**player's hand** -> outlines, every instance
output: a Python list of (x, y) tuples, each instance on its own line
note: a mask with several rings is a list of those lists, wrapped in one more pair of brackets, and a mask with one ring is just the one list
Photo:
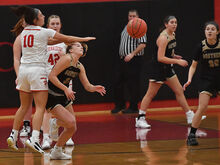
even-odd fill
[(103, 96), (107, 93), (106, 92), (105, 87), (100, 85), (96, 85), (95, 87), (95, 91), (99, 93)]
[(18, 78), (16, 78), (15, 83), (17, 86), (18, 82)]
[(191, 81), (189, 79), (183, 86), (183, 90), (185, 91), (187, 87), (191, 84)]
[(67, 87), (64, 91), (65, 94), (68, 100), (75, 100), (75, 93), (77, 93), (71, 90), (73, 89), (68, 88)]
[(177, 64), (183, 67), (184, 67), (188, 66), (188, 62), (187, 61), (182, 59), (178, 59)]
[(182, 59), (182, 56), (178, 55), (175, 54), (173, 57), (173, 58), (178, 59)]

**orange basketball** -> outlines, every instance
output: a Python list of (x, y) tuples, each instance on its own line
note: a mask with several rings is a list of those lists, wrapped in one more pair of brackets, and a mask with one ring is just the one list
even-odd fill
[(143, 19), (139, 18), (134, 18), (128, 22), (127, 27), (127, 31), (129, 35), (133, 38), (139, 38), (145, 35), (147, 31), (147, 25), (145, 21)]

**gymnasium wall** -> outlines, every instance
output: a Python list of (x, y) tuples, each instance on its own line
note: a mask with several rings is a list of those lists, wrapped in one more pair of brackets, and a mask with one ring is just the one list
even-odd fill
[[(146, 49), (144, 65), (141, 83), (141, 96), (143, 96), (147, 89), (148, 79), (148, 73), (151, 69), (149, 64), (151, 57), (154, 52), (154, 44), (164, 17), (170, 14), (175, 15), (178, 19), (178, 28), (176, 33), (177, 37), (178, 47), (177, 53), (181, 55), (191, 63), (192, 50), (198, 42), (204, 38), (203, 30), (203, 26), (206, 21), (214, 18), (214, 0), (156, 0), (134, 1), (119, 1), (115, 0), (110, 2), (106, 0), (103, 1), (99, 0), (93, 1), (89, 0), (85, 1), (67, 0), (55, 0), (56, 4), (40, 4), (31, 6), (39, 8), (43, 12), (47, 19), (49, 15), (54, 14), (61, 16), (63, 26), (62, 33), (80, 36), (94, 36), (98, 39), (88, 43), (89, 47), (88, 55), (81, 60), (87, 71), (87, 76), (92, 84), (101, 84), (105, 86), (107, 91), (106, 96), (102, 97), (95, 93), (89, 93), (85, 91), (77, 79), (74, 83), (74, 91), (76, 91), (76, 103), (86, 103), (113, 102), (113, 97), (112, 84), (114, 77), (114, 68), (118, 55), (118, 49), (120, 38), (120, 33), (127, 22), (127, 16), (128, 10), (134, 8), (138, 10), (140, 15), (148, 24), (148, 43)], [(1, 27), (0, 36), (0, 75), (1, 79), (0, 84), (0, 107), (12, 107), (19, 106), (19, 98), (18, 93), (15, 89), (15, 73), (13, 69), (13, 63), (12, 44), (15, 38), (10, 32), (17, 19), (13, 13), (9, 10), (9, 5), (16, 4), (21, 1), (15, 0), (7, 1), (0, 1)], [(155, 99), (175, 99), (175, 97), (169, 88), (165, 86), (160, 89)], [(186, 96), (189, 98), (197, 97), (197, 75), (195, 79), (190, 87), (186, 90)], [(187, 79), (188, 68), (182, 68), (176, 65), (176, 71), (182, 85)], [(32, 4), (37, 0), (24, 0), (24, 4)], [(52, 1), (49, 0), (45, 1), (37, 1), (40, 3)]]

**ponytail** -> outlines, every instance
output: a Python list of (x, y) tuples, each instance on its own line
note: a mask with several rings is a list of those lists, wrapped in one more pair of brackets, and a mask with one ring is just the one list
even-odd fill
[(15, 25), (11, 31), (13, 33), (17, 36), (23, 31), (25, 24), (24, 18), (22, 18), (24, 17), (20, 18), (16, 25)]
[(38, 19), (38, 17), (39, 9), (33, 8), (26, 6), (21, 6), (17, 7), (11, 7), (11, 9), (15, 14), (16, 15), (20, 18), (24, 17), (25, 22), (30, 25), (34, 25), (34, 19)]

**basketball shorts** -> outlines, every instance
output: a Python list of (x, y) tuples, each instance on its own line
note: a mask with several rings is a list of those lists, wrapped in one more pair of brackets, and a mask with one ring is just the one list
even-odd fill
[(166, 81), (170, 78), (171, 78), (176, 75), (174, 70), (173, 67), (167, 67), (166, 65), (154, 63), (151, 68), (152, 69), (150, 74), (149, 75), (149, 81), (163, 84)]
[(47, 77), (46, 71), (44, 66), (27, 64), (21, 64), (19, 68), (18, 81), (18, 85), (17, 83), (16, 89), (26, 92), (37, 91), (41, 91), (48, 90), (48, 86)]
[(199, 83), (200, 81), (199, 86), (199, 93), (205, 93), (211, 96), (218, 94), (220, 94), (220, 78), (203, 77), (202, 77), (201, 76)]
[(66, 96), (55, 96), (49, 93), (48, 95), (48, 99), (46, 107), (47, 111), (51, 111), (51, 110), (59, 105), (64, 106), (62, 107), (66, 107), (72, 104), (72, 101), (67, 99)]

